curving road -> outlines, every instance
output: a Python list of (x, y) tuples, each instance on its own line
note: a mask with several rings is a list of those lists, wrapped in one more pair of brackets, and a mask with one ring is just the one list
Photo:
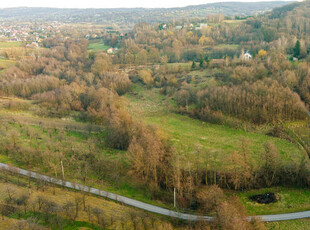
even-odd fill
[[(210, 221), (215, 217), (205, 216), (201, 216), (181, 213), (142, 202), (122, 196), (94, 188), (58, 179), (15, 167), (6, 164), (0, 163), (0, 169), (10, 171), (18, 174), (37, 179), (42, 180), (54, 184), (81, 191), (107, 198), (128, 205), (151, 212), (167, 216), (181, 219), (185, 220), (194, 221), (201, 220)], [(310, 211), (305, 211), (303, 212), (299, 212), (283, 214), (268, 215), (256, 216), (267, 222), (276, 221), (292, 220), (295, 219), (310, 218)], [(249, 217), (249, 221), (252, 217)]]

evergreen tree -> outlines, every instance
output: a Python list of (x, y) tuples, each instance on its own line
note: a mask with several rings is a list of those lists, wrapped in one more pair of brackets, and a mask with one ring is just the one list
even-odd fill
[(191, 69), (192, 67), (192, 70), (196, 69), (196, 64), (194, 60), (192, 63)]
[(294, 57), (298, 57), (297, 58), (301, 55), (300, 54), (301, 45), (299, 40), (297, 40), (297, 41), (294, 48)]
[(199, 66), (201, 68), (205, 67), (204, 66), (204, 60), (202, 56), (201, 55)]
[(210, 60), (209, 56), (207, 55), (205, 55), (204, 59), (207, 64), (209, 64)]

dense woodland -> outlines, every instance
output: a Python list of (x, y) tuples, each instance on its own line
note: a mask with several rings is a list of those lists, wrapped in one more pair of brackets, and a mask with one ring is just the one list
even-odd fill
[[(248, 156), (252, 153), (246, 140), (240, 140), (240, 150), (232, 153), (220, 169), (215, 162), (203, 162), (214, 167), (204, 167), (193, 159), (193, 168), (182, 167), (176, 151), (172, 146), (168, 135), (158, 128), (149, 126), (133, 118), (126, 108), (121, 96), (131, 91), (132, 84), (143, 84), (149, 88), (160, 88), (162, 93), (176, 102), (176, 112), (198, 119), (222, 125), (228, 122), (246, 124), (256, 127), (267, 124), (273, 127), (273, 136), (282, 137), (281, 124), (286, 121), (296, 121), (309, 119), (308, 114), (310, 103), (310, 42), (309, 38), (310, 18), (305, 12), (310, 6), (309, 2), (290, 4), (265, 15), (251, 18), (235, 25), (223, 22), (220, 16), (209, 16), (212, 26), (197, 31), (186, 28), (178, 30), (171, 24), (166, 29), (162, 29), (156, 24), (140, 23), (126, 36), (120, 38), (111, 34), (104, 37), (105, 44), (121, 48), (116, 54), (110, 55), (103, 52), (87, 51), (88, 41), (82, 38), (77, 39), (49, 38), (43, 42), (45, 49), (26, 58), (20, 58), (15, 65), (1, 74), (0, 83), (0, 96), (14, 96), (34, 101), (38, 105), (34, 111), (37, 116), (62, 118), (71, 115), (77, 120), (103, 126), (104, 130), (100, 135), (87, 137), (88, 152), (74, 147), (71, 139), (64, 134), (49, 130), (40, 133), (27, 126), (13, 122), (13, 127), (18, 126), (32, 145), (26, 146), (21, 143), (21, 135), (12, 128), (12, 124), (2, 124), (0, 128), (0, 152), (22, 165), (51, 169), (55, 176), (60, 174), (60, 169), (55, 166), (61, 161), (84, 182), (90, 177), (113, 183), (120, 180), (131, 180), (147, 186), (153, 198), (171, 201), (167, 193), (176, 188), (178, 195), (178, 204), (184, 208), (198, 209), (202, 212), (216, 212), (218, 216), (231, 214), (234, 210), (228, 202), (217, 202), (222, 193), (219, 187), (238, 190), (267, 187), (278, 185), (306, 187), (310, 185), (310, 164), (307, 156), (298, 162), (284, 163), (276, 146), (272, 142), (265, 143), (264, 150), (261, 154), (262, 162), (252, 162)], [(110, 148), (124, 151), (122, 158), (105, 158), (100, 153), (100, 148)], [(244, 61), (239, 58), (242, 48), (254, 54), (252, 60)], [(236, 229), (252, 229), (236, 217)], [(199, 84), (198, 72), (208, 79), (207, 84)], [(38, 148), (42, 139), (48, 143), (47, 149)], [(202, 192), (199, 188), (205, 185), (212, 185), (210, 190)], [(228, 224), (223, 222), (216, 226)], [(228, 227), (218, 229), (233, 229)], [(8, 109), (15, 106), (11, 104)]]

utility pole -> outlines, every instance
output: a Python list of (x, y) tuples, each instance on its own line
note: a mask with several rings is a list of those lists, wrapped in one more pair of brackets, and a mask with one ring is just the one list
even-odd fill
[(64, 169), (62, 160), (61, 161), (62, 176), (64, 180)]
[(176, 208), (176, 190), (174, 186), (174, 208)]

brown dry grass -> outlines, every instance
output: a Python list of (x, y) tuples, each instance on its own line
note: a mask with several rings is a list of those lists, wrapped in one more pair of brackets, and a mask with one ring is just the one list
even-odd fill
[[(114, 222), (108, 229), (121, 229), (125, 227), (124, 229), (132, 229), (134, 228), (132, 220), (135, 219), (138, 229), (144, 229), (145, 222), (149, 226), (154, 226), (150, 229), (173, 229), (172, 225), (167, 220), (162, 217), (127, 206), (104, 199), (96, 196), (86, 195), (86, 206), (93, 208), (98, 208), (102, 210), (107, 221), (113, 218)], [(82, 198), (83, 194), (72, 190), (64, 189), (59, 187), (45, 186), (44, 191), (41, 189), (37, 189), (35, 182), (31, 181), (29, 190), (27, 179), (21, 178), (20, 181), (21, 181), (19, 186), (15, 176), (9, 176), (9, 181), (0, 180), (0, 203), (4, 202), (4, 200), (8, 195), (7, 188), (14, 192), (14, 196), (17, 197), (23, 194), (30, 194), (29, 204), (33, 203), (40, 196), (59, 205), (62, 205), (70, 201), (74, 203), (76, 198)], [(11, 229), (18, 220), (5, 217), (3, 221), (1, 216), (0, 219), (0, 229)], [(77, 220), (82, 221), (89, 222), (87, 211), (83, 211), (83, 206), (81, 203), (79, 214)], [(96, 219), (93, 215), (90, 221), (96, 224)], [(31, 210), (31, 205), (27, 208)], [(0, 175), (4, 174), (0, 171)], [(14, 181), (14, 184), (10, 181)]]

